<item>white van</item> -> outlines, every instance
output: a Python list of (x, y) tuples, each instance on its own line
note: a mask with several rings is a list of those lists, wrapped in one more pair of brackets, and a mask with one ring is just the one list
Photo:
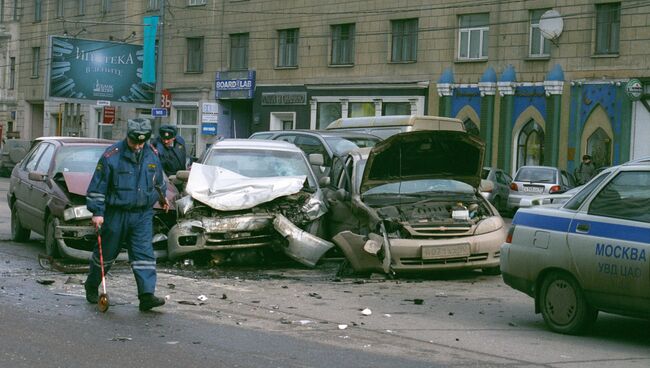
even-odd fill
[(462, 121), (458, 119), (452, 118), (433, 116), (403, 115), (395, 115), (393, 116), (381, 116), (346, 118), (340, 118), (329, 124), (325, 129), (328, 130), (347, 130), (368, 133), (379, 137), (385, 139), (392, 135), (404, 132), (419, 130), (440, 130), (465, 131)]

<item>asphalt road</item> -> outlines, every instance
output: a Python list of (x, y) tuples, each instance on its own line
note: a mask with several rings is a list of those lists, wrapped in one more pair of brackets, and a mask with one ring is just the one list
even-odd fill
[[(156, 313), (138, 312), (134, 281), (128, 265), (119, 265), (109, 275), (108, 284), (112, 305), (107, 314), (100, 313), (83, 299), (83, 274), (67, 274), (42, 268), (36, 258), (43, 249), (42, 239), (35, 235), (27, 245), (9, 241), (9, 212), (6, 206), (7, 179), (0, 180), (0, 356), (0, 367), (102, 367), (129, 366), (154, 367), (197, 366), (220, 367), (430, 367), (441, 366), (646, 367), (650, 366), (650, 321), (601, 314), (593, 330), (585, 336), (563, 336), (547, 330), (540, 315), (533, 314), (533, 299), (506, 286), (499, 276), (487, 276), (477, 272), (444, 273), (423, 278), (386, 279), (379, 276), (368, 279), (336, 278), (337, 261), (327, 261), (312, 270), (291, 264), (260, 268), (189, 268), (174, 264), (159, 264), (157, 294), (168, 297), (168, 303)], [(361, 312), (366, 308), (372, 312), (369, 316)]]

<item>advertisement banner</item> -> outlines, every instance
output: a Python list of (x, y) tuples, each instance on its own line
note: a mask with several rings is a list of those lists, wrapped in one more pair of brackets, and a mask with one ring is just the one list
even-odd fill
[(115, 42), (81, 39), (53, 36), (51, 40), (51, 51), (49, 97), (70, 98), (88, 100), (104, 100), (118, 102), (148, 104), (152, 104), (155, 92), (155, 85), (151, 83), (145, 83), (141, 82), (143, 62), (143, 46)]

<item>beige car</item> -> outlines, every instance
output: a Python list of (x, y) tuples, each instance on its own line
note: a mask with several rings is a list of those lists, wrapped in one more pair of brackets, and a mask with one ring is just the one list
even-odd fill
[(334, 163), (331, 178), (331, 190), (328, 194), (330, 206), (329, 229), (334, 241), (348, 260), (344, 265), (356, 273), (384, 272), (389, 273), (461, 269), (480, 269), (489, 274), (498, 274), (500, 246), (506, 235), (504, 223), (498, 212), (480, 193), (484, 145), (479, 139), (464, 132), (454, 131), (416, 131), (395, 135), (369, 149), (361, 149)]

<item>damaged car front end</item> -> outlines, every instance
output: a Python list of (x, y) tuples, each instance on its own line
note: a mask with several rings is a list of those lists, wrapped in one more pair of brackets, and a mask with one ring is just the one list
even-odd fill
[(224, 140), (213, 145), (205, 156), (202, 164), (194, 164), (189, 174), (186, 190), (188, 195), (177, 201), (178, 222), (169, 233), (169, 258), (179, 258), (196, 252), (208, 252), (216, 262), (241, 260), (250, 257), (258, 260), (266, 251), (282, 252), (291, 258), (307, 266), (314, 267), (323, 254), (334, 245), (321, 238), (322, 229), (321, 222), (327, 208), (321, 191), (303, 153), (294, 145), (284, 142), (248, 140)]
[(480, 180), (483, 159), (484, 143), (464, 132), (434, 131), (421, 131), (400, 134), (378, 144), (371, 150), (361, 150), (350, 154), (341, 169), (338, 177), (331, 178), (338, 185), (330, 197), (331, 209), (331, 230), (334, 241), (344, 254), (353, 271), (358, 273), (427, 271), (457, 269), (481, 269), (488, 273), (498, 273), (500, 245), (506, 237), (505, 225), (497, 210), (480, 194), (481, 185), (491, 185)]

